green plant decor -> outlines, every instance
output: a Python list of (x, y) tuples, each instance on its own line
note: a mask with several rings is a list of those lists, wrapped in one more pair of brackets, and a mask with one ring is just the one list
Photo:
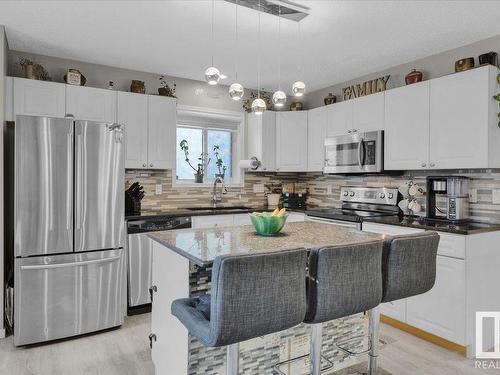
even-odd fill
[(19, 63), (19, 64), (25, 73), (28, 67), (28, 66), (32, 66), (32, 73), (34, 78), (38, 80), (47, 81), (51, 81), (52, 79), (46, 69), (40, 64), (34, 61), (27, 58), (20, 58)]
[(227, 166), (224, 165), (224, 162), (222, 158), (219, 145), (214, 145), (213, 150), (216, 162), (216, 164), (218, 171), (218, 175), (222, 176), (223, 179), (225, 175), (225, 173), (226, 169), (227, 171)]
[(196, 174), (203, 175), (205, 172), (211, 160), (206, 153), (201, 153), (199, 157), (198, 158), (198, 162), (196, 167), (194, 167), (189, 157), (189, 145), (187, 140), (183, 139), (179, 144), (181, 149), (184, 153), (185, 157), (185, 160), (188, 164), (194, 171)]
[(160, 95), (169, 97), (176, 98), (176, 84), (174, 83), (172, 89), (167, 83), (164, 75), (163, 75), (159, 77), (160, 85), (160, 89), (159, 87), (158, 91)]

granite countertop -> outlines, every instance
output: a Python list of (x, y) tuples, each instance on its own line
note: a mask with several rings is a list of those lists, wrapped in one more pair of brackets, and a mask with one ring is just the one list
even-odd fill
[(279, 235), (271, 237), (257, 235), (252, 225), (198, 229), (184, 229), (149, 233), (149, 237), (183, 256), (200, 266), (210, 266), (217, 256), (224, 255), (246, 254), (256, 252), (269, 252), (288, 249), (301, 248), (309, 249), (322, 246), (354, 244), (376, 240), (382, 240), (384, 236), (376, 234), (363, 232), (348, 228), (334, 225), (311, 222), (298, 222), (294, 223), (287, 223)]
[(409, 216), (384, 216), (380, 217), (367, 218), (364, 221), (398, 226), (428, 230), (433, 230), (457, 234), (468, 235), (476, 234), (495, 231), (500, 231), (500, 224), (496, 224), (482, 223), (469, 221), (452, 223), (448, 221), (442, 220), (429, 219), (421, 217)]

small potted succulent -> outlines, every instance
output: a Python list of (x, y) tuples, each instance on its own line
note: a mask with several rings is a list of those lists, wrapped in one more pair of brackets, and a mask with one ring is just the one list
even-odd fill
[(266, 195), (268, 203), (268, 207), (277, 207), (279, 206), (282, 190), (282, 189), (281, 185), (271, 184), (265, 185), (267, 189)]
[(165, 76), (161, 75), (159, 79), (160, 83), (160, 88), (158, 88), (158, 92), (160, 96), (164, 96), (169, 97), (176, 98), (176, 84), (174, 83), (172, 88), (168, 85), (166, 81)]
[(220, 148), (218, 145), (214, 145), (213, 150), (216, 161), (216, 165), (219, 172), (215, 174), (215, 177), (220, 177), (224, 180), (226, 169), (227, 171), (227, 166), (224, 165), (224, 162), (221, 155)]
[(196, 183), (203, 183), (203, 177), (206, 170), (211, 160), (206, 153), (201, 153), (198, 158), (198, 162), (195, 168), (191, 162), (189, 156), (189, 145), (187, 140), (183, 139), (179, 144), (182, 151), (183, 151), (185, 156), (185, 160), (188, 164), (194, 171), (194, 178)]

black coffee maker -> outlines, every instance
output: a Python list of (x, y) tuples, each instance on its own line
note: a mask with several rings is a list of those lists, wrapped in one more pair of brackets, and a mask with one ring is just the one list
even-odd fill
[(452, 221), (464, 221), (469, 219), (469, 178), (461, 176), (433, 176), (427, 178), (427, 218), (432, 219), (438, 219)]

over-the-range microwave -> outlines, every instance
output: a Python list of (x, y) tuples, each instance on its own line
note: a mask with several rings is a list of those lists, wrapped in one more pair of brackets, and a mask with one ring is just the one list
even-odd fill
[(331, 137), (325, 139), (325, 158), (324, 173), (331, 174), (366, 173), (377, 173), (383, 171), (383, 143), (384, 133), (381, 129), (380, 131), (361, 132), (353, 131), (346, 135)]

